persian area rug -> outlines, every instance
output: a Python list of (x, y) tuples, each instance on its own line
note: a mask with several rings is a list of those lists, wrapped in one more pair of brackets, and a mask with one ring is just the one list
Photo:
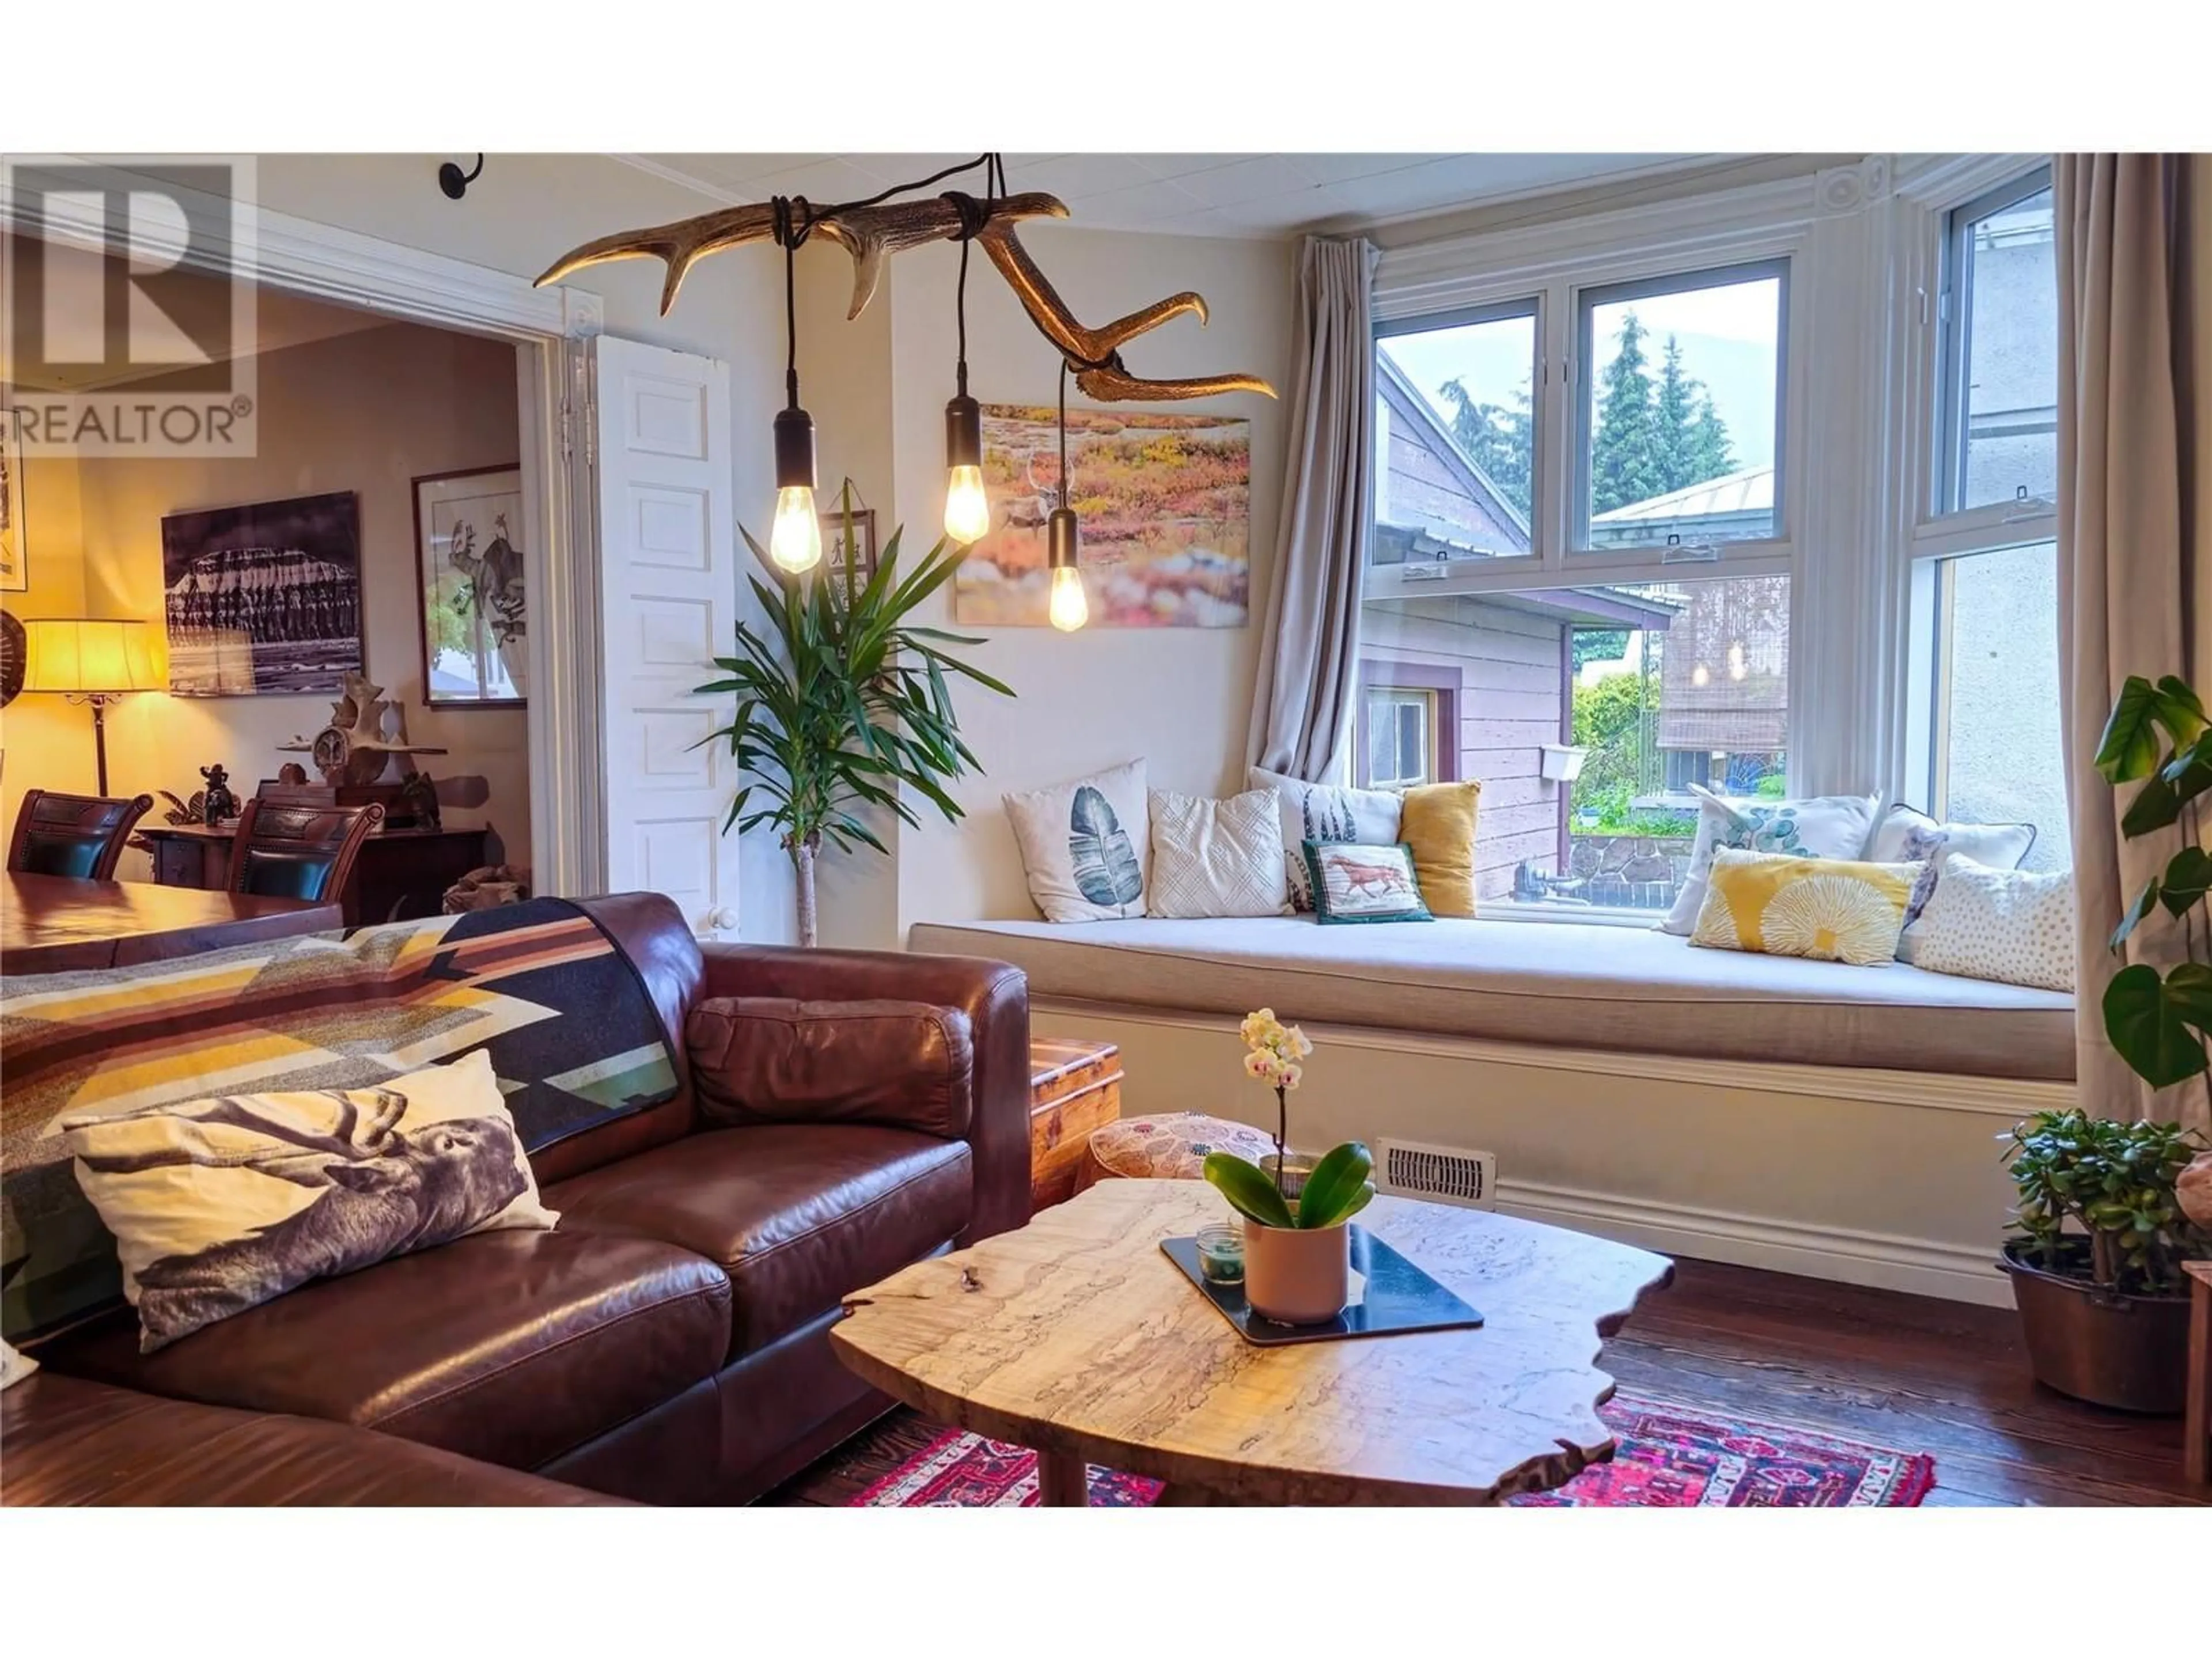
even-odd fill
[[(1601, 1408), (1601, 1415), (1620, 1437), (1614, 1460), (1587, 1469), (1561, 1489), (1511, 1500), (1516, 1505), (1547, 1507), (1914, 1507), (1935, 1484), (1933, 1456), (1855, 1443), (1778, 1425), (1727, 1419), (1623, 1395)], [(801, 1480), (793, 1497), (855, 1507), (1029, 1507), (1039, 1502), (1035, 1454), (955, 1429), (941, 1429), (903, 1414), (859, 1439)], [(1090, 1501), (1093, 1507), (1142, 1507), (1158, 1500), (1158, 1482), (1092, 1466), (1090, 1471)]]

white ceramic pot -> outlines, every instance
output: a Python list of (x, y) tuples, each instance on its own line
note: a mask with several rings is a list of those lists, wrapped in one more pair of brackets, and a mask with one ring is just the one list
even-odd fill
[(1285, 1324), (1314, 1324), (1333, 1320), (1348, 1303), (1350, 1292), (1349, 1228), (1345, 1224), (1315, 1230), (1270, 1228), (1248, 1219), (1245, 1228), (1245, 1294), (1251, 1309), (1267, 1318)]

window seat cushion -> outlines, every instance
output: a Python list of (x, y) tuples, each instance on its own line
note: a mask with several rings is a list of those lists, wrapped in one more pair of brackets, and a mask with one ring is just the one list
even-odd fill
[(1335, 928), (1284, 917), (1179, 921), (1149, 919), (1066, 925), (1018, 921), (915, 925), (910, 950), (1003, 959), (1025, 969), (1035, 996), (1231, 1015), (1269, 1005), (1285, 1018), (1601, 1051), (2063, 1081), (2075, 1075), (2074, 1001), (2069, 994), (1925, 972), (1901, 963), (1874, 967), (1695, 949), (1685, 939), (1648, 929), (1589, 924), (1445, 919), (1422, 926)]

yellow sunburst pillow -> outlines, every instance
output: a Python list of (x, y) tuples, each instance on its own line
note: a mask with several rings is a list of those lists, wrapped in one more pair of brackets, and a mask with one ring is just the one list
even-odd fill
[(1716, 851), (1707, 891), (1690, 941), (1694, 945), (1838, 961), (1859, 966), (1887, 963), (1895, 957), (1911, 894), (1923, 866), (1917, 863), (1881, 864), (1816, 859), (1723, 848)]

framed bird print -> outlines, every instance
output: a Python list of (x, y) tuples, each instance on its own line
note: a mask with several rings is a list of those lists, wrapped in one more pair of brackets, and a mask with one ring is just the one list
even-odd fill
[(422, 645), (424, 700), (433, 708), (518, 708), (525, 706), (527, 682), (527, 612), (522, 544), (521, 483), (518, 464), (419, 477), (413, 481)]

